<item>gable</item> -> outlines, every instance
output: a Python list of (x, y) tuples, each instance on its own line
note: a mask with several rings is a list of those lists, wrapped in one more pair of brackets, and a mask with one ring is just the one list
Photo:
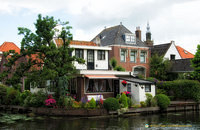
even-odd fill
[(171, 54), (172, 55), (175, 55), (175, 59), (181, 59), (181, 57), (174, 43), (173, 41), (171, 45), (164, 56), (165, 57), (163, 58), (170, 59)]

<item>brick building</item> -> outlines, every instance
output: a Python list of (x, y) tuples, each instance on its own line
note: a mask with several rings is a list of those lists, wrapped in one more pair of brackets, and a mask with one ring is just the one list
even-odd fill
[[(118, 65), (120, 65), (128, 71), (132, 72), (136, 75), (142, 75), (146, 77), (150, 76), (149, 75), (149, 59), (151, 55), (147, 42), (143, 42), (141, 39), (141, 31), (139, 27), (137, 27), (135, 33), (133, 33), (124, 26), (125, 25), (120, 24), (120, 25), (108, 28), (106, 28), (95, 37), (91, 40), (100, 46), (108, 46), (112, 48), (112, 49), (109, 53), (109, 58), (110, 60), (113, 56), (117, 61)], [(149, 33), (146, 33), (146, 35), (150, 33), (150, 30)]]

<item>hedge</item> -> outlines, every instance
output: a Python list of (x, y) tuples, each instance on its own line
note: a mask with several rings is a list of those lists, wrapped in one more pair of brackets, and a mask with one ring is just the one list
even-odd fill
[(176, 80), (174, 81), (167, 81), (161, 82), (163, 81), (158, 82), (156, 85), (158, 89), (162, 89), (166, 91), (168, 96), (174, 96), (174, 98), (183, 99), (187, 100), (188, 99), (192, 99), (196, 101), (200, 101), (200, 83), (198, 81), (194, 80)]

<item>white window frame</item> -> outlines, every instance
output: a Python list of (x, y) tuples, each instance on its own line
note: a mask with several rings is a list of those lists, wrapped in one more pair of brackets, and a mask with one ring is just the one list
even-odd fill
[[(149, 85), (150, 84), (146, 84), (145, 87), (145, 92), (151, 92), (151, 84)], [(147, 90), (147, 88), (148, 88), (148, 89)]]
[(130, 33), (126, 33), (125, 36), (125, 42), (128, 44), (134, 44), (136, 41), (135, 35)]
[[(121, 48), (120, 51), (120, 62), (126, 62), (126, 55), (127, 57), (126, 51), (128, 50)], [(124, 52), (124, 60), (122, 60), (122, 49)]]
[[(137, 61), (137, 50), (131, 49), (130, 52), (130, 62), (136, 63)], [(132, 54), (131, 56), (131, 52), (135, 52), (135, 54), (134, 61), (131, 60)]]
[[(147, 51), (141, 50), (140, 53), (140, 63), (146, 63), (147, 53)], [(142, 57), (141, 59), (141, 54), (144, 53), (144, 61), (141, 61)]]

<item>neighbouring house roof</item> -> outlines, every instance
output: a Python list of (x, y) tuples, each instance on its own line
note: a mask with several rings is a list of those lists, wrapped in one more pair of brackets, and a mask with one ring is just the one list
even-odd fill
[(164, 56), (170, 47), (172, 43), (167, 43), (165, 44), (155, 45), (152, 47), (151, 48), (151, 55), (152, 55), (156, 54), (160, 56)]
[(20, 53), (20, 48), (12, 42), (4, 42), (0, 47), (0, 52), (8, 52), (10, 50), (15, 50), (15, 52)]
[(149, 81), (145, 80), (132, 77), (119, 77), (119, 79), (124, 80), (135, 83), (142, 84), (154, 84), (154, 82)]
[(188, 59), (183, 59), (171, 60), (172, 65), (171, 72), (192, 72), (194, 70), (191, 66), (191, 58), (186, 58)]
[[(97, 46), (94, 42), (86, 41), (82, 41), (72, 40), (74, 41), (70, 41), (70, 45), (78, 45), (91, 46)], [(55, 44), (56, 42), (57, 47), (59, 47), (63, 45), (63, 40), (61, 39), (55, 39)]]
[(180, 47), (181, 46), (176, 46), (177, 49), (182, 59), (189, 58), (194, 58), (194, 55), (186, 50)]
[(119, 26), (115, 26), (108, 28), (106, 28), (90, 41), (96, 42), (95, 41), (95, 39), (98, 38), (100, 39), (100, 42), (101, 46), (118, 45), (123, 45), (134, 46), (147, 47), (147, 45), (143, 42), (140, 40), (136, 38), (136, 44), (127, 44), (124, 39), (124, 35), (127, 33), (129, 33), (134, 34), (124, 26), (122, 25), (117, 25)]

